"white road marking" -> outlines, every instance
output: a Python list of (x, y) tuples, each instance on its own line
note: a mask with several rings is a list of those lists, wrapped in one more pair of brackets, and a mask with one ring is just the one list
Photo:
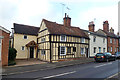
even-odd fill
[(73, 72), (68, 72), (60, 74), (50, 76), (44, 77), (43, 78), (43, 79), (50, 78), (54, 77), (61, 76), (74, 73), (77, 71), (71, 71)]
[(120, 72), (113, 75), (108, 77), (109, 78), (113, 78), (113, 77), (118, 75), (119, 74), (120, 74)]
[(100, 65), (93, 67), (95, 68), (102, 67), (103, 66), (112, 64), (112, 62), (109, 63)]

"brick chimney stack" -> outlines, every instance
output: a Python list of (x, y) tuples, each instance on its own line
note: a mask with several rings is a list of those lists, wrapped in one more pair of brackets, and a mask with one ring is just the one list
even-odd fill
[(108, 31), (109, 33), (109, 25), (108, 21), (104, 21), (103, 24), (103, 29), (104, 31)]
[[(65, 12), (65, 17), (63, 18), (64, 22), (64, 24), (63, 22), (64, 26), (69, 27), (71, 26), (71, 19)], [(66, 15), (67, 15), (67, 16), (66, 17)]]
[(90, 23), (89, 21), (88, 29), (89, 27), (89, 31), (94, 32), (95, 28), (95, 25), (93, 21), (91, 21)]
[(111, 27), (110, 32), (113, 33), (114, 33), (114, 29)]

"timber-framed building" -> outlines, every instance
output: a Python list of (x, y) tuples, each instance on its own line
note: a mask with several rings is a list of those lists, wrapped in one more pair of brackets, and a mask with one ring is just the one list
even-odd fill
[(52, 62), (57, 61), (63, 60), (71, 58), (77, 58), (84, 57), (88, 57), (89, 47), (89, 38), (79, 27), (75, 27), (71, 26), (71, 18), (67, 16), (66, 17), (66, 13), (65, 16), (63, 20), (64, 20), (64, 23), (63, 24), (59, 24), (55, 22), (53, 22), (43, 19), (41, 23), (40, 28), (37, 39), (38, 49), (38, 58), (41, 60)]

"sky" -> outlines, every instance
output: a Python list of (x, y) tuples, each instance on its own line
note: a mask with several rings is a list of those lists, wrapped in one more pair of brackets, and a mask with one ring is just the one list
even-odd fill
[[(0, 26), (2, 26), (11, 31), (11, 28), (13, 28), (13, 23), (23, 24), (28, 25), (39, 27), (41, 27), (40, 26), (42, 19), (46, 19), (50, 21), (56, 22), (62, 24), (63, 24), (63, 18), (65, 13), (67, 13), (71, 19), (71, 25), (74, 26), (79, 27), (82, 29), (88, 30), (88, 26), (89, 22), (94, 21), (95, 25), (95, 31), (97, 31), (99, 29), (103, 29), (103, 21), (104, 21), (108, 20), (110, 29), (112, 26), (117, 34), (118, 30), (118, 1), (120, 0), (0, 0)], [(67, 8), (67, 7), (70, 9), (69, 11)], [(65, 6), (61, 5), (64, 4), (65, 4)]]

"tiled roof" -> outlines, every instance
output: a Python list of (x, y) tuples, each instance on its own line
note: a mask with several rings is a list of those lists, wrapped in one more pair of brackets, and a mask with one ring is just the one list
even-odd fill
[(90, 38), (78, 27), (75, 27), (71, 26), (65, 27), (64, 25), (56, 23), (57, 22), (53, 22), (43, 19), (44, 23), (45, 21), (46, 26), (48, 29), (48, 30), (51, 34), (55, 34), (66, 35), (77, 36), (86, 38)]
[(107, 36), (115, 38), (117, 38), (119, 37), (115, 34), (104, 30), (102, 30)]
[(22, 34), (32, 35), (36, 35), (37, 36), (39, 29), (39, 27), (37, 27), (26, 25), (14, 23), (14, 29), (15, 33)]
[(84, 31), (93, 35), (101, 36), (102, 37), (107, 37), (105, 35), (97, 33), (98, 32), (90, 32), (92, 31), (81, 29)]

